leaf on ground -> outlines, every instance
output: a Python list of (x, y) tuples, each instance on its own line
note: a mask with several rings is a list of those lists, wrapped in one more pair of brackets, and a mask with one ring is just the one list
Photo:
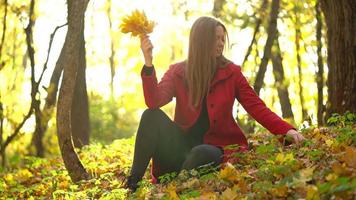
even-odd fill
[(345, 162), (348, 166), (353, 168), (356, 169), (356, 148), (347, 146), (346, 149), (345, 153), (341, 156), (341, 160)]
[(234, 166), (230, 163), (226, 163), (223, 169), (220, 170), (220, 172), (219, 177), (224, 180), (229, 180), (227, 181), (233, 182), (237, 181), (239, 178), (238, 172)]
[(179, 200), (179, 198), (176, 192), (176, 186), (173, 184), (169, 184), (167, 188), (167, 191), (166, 191), (169, 195), (169, 199), (172, 200)]

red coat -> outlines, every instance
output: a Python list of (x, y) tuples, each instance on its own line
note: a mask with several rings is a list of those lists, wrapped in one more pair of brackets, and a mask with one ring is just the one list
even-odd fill
[[(258, 122), (274, 134), (284, 135), (289, 130), (294, 128), (269, 109), (261, 99), (257, 95), (244, 76), (241, 71), (241, 67), (230, 62), (226, 67), (218, 69), (212, 82), (209, 94), (206, 99), (207, 107), (210, 123), (210, 128), (204, 136), (204, 143), (222, 147), (234, 144), (241, 146), (240, 151), (248, 150), (248, 145), (247, 140), (242, 131), (234, 119), (232, 112), (235, 99), (237, 99), (248, 113)], [(174, 120), (183, 130), (186, 130), (194, 124), (200, 115), (201, 105), (196, 109), (192, 109), (188, 104), (188, 93), (184, 81), (184, 62), (171, 65), (158, 84), (155, 71), (148, 77), (142, 70), (141, 74), (146, 105), (150, 108), (158, 108), (168, 103), (175, 97), (176, 99), (176, 104)], [(224, 150), (224, 162), (226, 162), (232, 151)]]

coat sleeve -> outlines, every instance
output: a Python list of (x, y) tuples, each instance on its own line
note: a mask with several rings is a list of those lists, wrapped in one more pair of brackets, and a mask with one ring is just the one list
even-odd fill
[(235, 92), (237, 100), (239, 101), (244, 108), (255, 120), (272, 133), (278, 135), (285, 135), (289, 129), (295, 129), (293, 126), (281, 119), (278, 115), (271, 111), (259, 97), (250, 85), (242, 73), (239, 65), (236, 70), (237, 71), (236, 80), (236, 90)]
[(155, 69), (153, 69), (153, 72), (149, 75), (145, 73), (143, 69), (141, 70), (141, 74), (143, 89), (144, 96), (146, 105), (150, 108), (158, 108), (163, 106), (170, 102), (175, 95), (175, 90), (173, 77), (174, 75), (173, 71), (174, 71), (173, 65), (169, 67), (169, 68), (162, 78), (160, 82), (158, 83), (156, 75)]

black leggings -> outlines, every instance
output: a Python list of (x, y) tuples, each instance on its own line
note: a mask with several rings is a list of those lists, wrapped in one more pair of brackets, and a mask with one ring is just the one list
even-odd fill
[(130, 176), (133, 176), (140, 180), (143, 176), (151, 158), (159, 165), (159, 172), (158, 177), (166, 173), (177, 172), (183, 169), (189, 170), (210, 163), (215, 166), (219, 165), (222, 161), (223, 150), (215, 146), (206, 144), (199, 144), (192, 147), (190, 140), (192, 136), (188, 133), (183, 133), (183, 130), (176, 124), (160, 109), (146, 109), (141, 118), (136, 138), (134, 157)]

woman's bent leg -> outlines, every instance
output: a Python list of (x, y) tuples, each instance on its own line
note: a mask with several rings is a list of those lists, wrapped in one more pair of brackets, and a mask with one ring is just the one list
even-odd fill
[(182, 135), (181, 129), (172, 121), (169, 118), (164, 112), (159, 109), (146, 109), (143, 114), (139, 126), (136, 137), (134, 157), (130, 175), (128, 178), (128, 187), (134, 190), (137, 188), (137, 182), (141, 180), (147, 168), (150, 159), (154, 157), (154, 159), (158, 161), (158, 163), (163, 164), (162, 169), (173, 167), (176, 165), (180, 166), (184, 159), (181, 161), (177, 161), (180, 159), (175, 159), (176, 156), (179, 157), (182, 157), (178, 155), (180, 152), (178, 148), (182, 148), (184, 145), (177, 143), (184, 142)]

